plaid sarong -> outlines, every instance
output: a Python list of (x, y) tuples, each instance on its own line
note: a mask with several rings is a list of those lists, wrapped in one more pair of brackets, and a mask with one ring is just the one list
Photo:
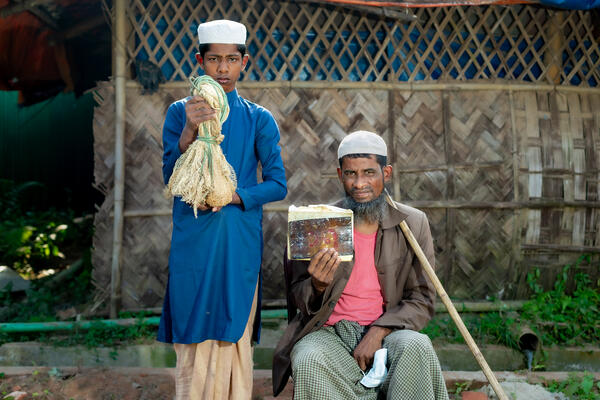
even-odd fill
[(449, 399), (439, 362), (428, 336), (410, 330), (397, 330), (388, 335), (383, 342), (383, 346), (388, 349), (388, 358), (387, 362), (388, 374), (383, 384), (377, 388), (366, 388), (359, 381), (363, 378), (363, 373), (352, 355), (352, 351), (358, 344), (368, 329), (355, 322), (343, 320), (330, 327), (324, 327), (302, 338), (294, 347), (291, 353), (292, 373), (294, 384), (294, 400), (327, 399), (335, 400), (340, 399), (348, 400), (352, 399), (371, 400), (387, 398), (393, 400), (445, 400)]

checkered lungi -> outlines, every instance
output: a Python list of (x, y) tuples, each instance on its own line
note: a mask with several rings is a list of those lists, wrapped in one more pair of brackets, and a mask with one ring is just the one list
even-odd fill
[(377, 388), (366, 388), (359, 382), (364, 374), (351, 354), (368, 329), (355, 322), (343, 320), (330, 327), (324, 327), (302, 338), (294, 347), (291, 353), (292, 373), (294, 384), (294, 400), (315, 399), (323, 400), (378, 399), (434, 400), (449, 399), (439, 362), (430, 340), (427, 336), (411, 330), (397, 330), (388, 335), (383, 342), (383, 346), (389, 350), (387, 362), (388, 374), (383, 384)]

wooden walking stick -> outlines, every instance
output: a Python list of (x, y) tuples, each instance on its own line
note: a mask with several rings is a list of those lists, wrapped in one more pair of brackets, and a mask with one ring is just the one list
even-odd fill
[[(422, 265), (425, 271), (432, 282), (442, 301), (466, 342), (468, 346), (499, 399), (500, 400), (509, 400), (499, 383), (493, 372), (490, 368), (485, 359), (466, 327), (434, 271), (405, 220), (399, 224), (402, 230)], [(397, 208), (387, 190), (385, 190), (386, 198), (392, 207)]]

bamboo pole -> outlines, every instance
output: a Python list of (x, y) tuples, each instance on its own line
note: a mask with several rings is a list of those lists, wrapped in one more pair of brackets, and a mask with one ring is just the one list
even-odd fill
[(114, 182), (114, 213), (111, 276), (110, 305), (110, 318), (117, 318), (118, 310), (121, 297), (121, 260), (124, 218), (124, 189), (125, 175), (124, 148), (125, 122), (126, 92), (126, 51), (125, 47), (126, 37), (126, 7), (125, 0), (115, 0), (113, 17), (115, 30), (113, 47), (114, 69), (113, 77), (115, 84), (115, 159)]
[(574, 207), (595, 209), (600, 207), (600, 202), (596, 201), (577, 201), (543, 200), (537, 201), (533, 200), (513, 202), (509, 201), (505, 202), (467, 201), (454, 200), (448, 201), (423, 200), (423, 201), (415, 200), (417, 201), (405, 201), (404, 203), (417, 208), (437, 209), (441, 208), (460, 209), (534, 209), (555, 208)]
[[(450, 123), (450, 94), (447, 92), (442, 92), (441, 101), (442, 99), (442, 116), (443, 136), (445, 163), (447, 167), (446, 172), (446, 188), (445, 201), (450, 202), (455, 201), (455, 168), (454, 166), (455, 160), (452, 142)], [(448, 267), (445, 272), (445, 281), (450, 285), (452, 272), (455, 267), (456, 256), (455, 253), (455, 240), (456, 210), (449, 208), (445, 208), (446, 224), (445, 229), (446, 233), (445, 238), (446, 262)]]
[[(510, 113), (511, 129), (512, 155), (513, 189), (513, 201), (517, 202), (521, 199), (520, 190), (520, 137), (517, 133), (515, 111), (514, 91), (510, 90), (508, 92)], [(522, 233), (522, 220), (524, 212), (520, 209), (515, 209), (512, 216), (512, 233), (511, 248), (512, 256), (509, 262), (509, 271), (513, 272), (510, 281), (518, 282), (519, 269), (518, 267), (521, 263), (523, 259), (520, 244)]]
[[(398, 90), (419, 92), (436, 90), (445, 91), (467, 91), (500, 90), (525, 91), (553, 91), (575, 93), (600, 94), (600, 87), (583, 87), (563, 85), (495, 82), (451, 82), (445, 81), (423, 82), (391, 82), (387, 81), (369, 82), (341, 81), (299, 81), (242, 81), (237, 83), (236, 88), (241, 89), (336, 89), (361, 90)], [(185, 82), (173, 81), (161, 85), (161, 89), (188, 89), (189, 85)], [(141, 88), (140, 84), (133, 80), (127, 80), (127, 88)]]
[(564, 12), (556, 11), (551, 11), (551, 17), (552, 23), (546, 25), (548, 30), (547, 34), (549, 44), (544, 54), (544, 62), (547, 66), (547, 78), (550, 83), (559, 84), (563, 70), (562, 61), (562, 55), (564, 36), (562, 28), (564, 17)]
[[(401, 221), (400, 226), (406, 238), (413, 249), (423, 268), (435, 287), (437, 292), (468, 346), (499, 399), (500, 400), (509, 400), (504, 392), (492, 370), (490, 368), (481, 352), (464, 324), (457, 311), (430, 264), (407, 224), (406, 221)], [(385, 193), (388, 201), (392, 207), (397, 208), (386, 189)]]
[(560, 245), (562, 244), (543, 244), (522, 244), (521, 247), (522, 249), (533, 250), (543, 250), (564, 252), (587, 253), (600, 253), (600, 247), (592, 246)]
[[(560, 208), (568, 207), (581, 208), (600, 209), (600, 201), (565, 201), (551, 200), (529, 201), (485, 202), (487, 201), (463, 201), (455, 200), (451, 201), (419, 200), (412, 201), (408, 200), (403, 202), (415, 208), (434, 209), (441, 209), (445, 208), (452, 209), (533, 209)], [(161, 209), (132, 209), (124, 211), (124, 218), (138, 218), (151, 217), (170, 216), (173, 211), (169, 208)], [(287, 212), (290, 204), (268, 204), (263, 207), (263, 212)], [(114, 216), (113, 212), (110, 216)]]
[[(400, 170), (398, 163), (398, 158), (396, 155), (395, 139), (396, 133), (396, 116), (394, 112), (397, 101), (397, 96), (399, 96), (395, 90), (391, 90), (387, 92), (388, 100), (388, 121), (387, 136), (384, 140), (392, 150), (388, 155), (388, 164), (392, 165), (392, 171), (396, 172)], [(401, 200), (400, 183), (401, 179), (393, 179), (393, 191), (395, 198)], [(335, 179), (337, 179), (337, 175), (336, 173)]]
[[(525, 301), (519, 300), (512, 300), (514, 301), (490, 302), (489, 301), (483, 302), (472, 301), (458, 302), (454, 303), (457, 308), (461, 310), (462, 313), (478, 313), (487, 312), (510, 311), (518, 311), (522, 309)], [(263, 299), (262, 305), (262, 309), (279, 309), (283, 311), (287, 304), (287, 299)], [(125, 309), (122, 311), (134, 314), (143, 313), (149, 313), (155, 315), (162, 314), (162, 307), (154, 307), (152, 308), (133, 308)], [(435, 310), (436, 314), (441, 313), (445, 313), (448, 311), (443, 304), (435, 304)], [(92, 313), (87, 316), (102, 316), (102, 313)], [(287, 319), (287, 314), (281, 314), (281, 319)]]

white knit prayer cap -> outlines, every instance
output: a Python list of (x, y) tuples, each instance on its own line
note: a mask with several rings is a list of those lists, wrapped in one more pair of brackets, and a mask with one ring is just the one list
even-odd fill
[(346, 136), (341, 142), (338, 148), (338, 159), (340, 159), (346, 155), (351, 154), (373, 154), (387, 157), (387, 147), (385, 141), (378, 135), (372, 132), (362, 130), (353, 132)]
[(228, 20), (216, 20), (204, 23), (203, 23), (198, 26), (198, 34), (199, 44), (209, 44), (213, 43), (224, 44), (239, 44), (244, 45), (246, 41), (246, 37), (247, 33), (246, 28), (243, 24)]

